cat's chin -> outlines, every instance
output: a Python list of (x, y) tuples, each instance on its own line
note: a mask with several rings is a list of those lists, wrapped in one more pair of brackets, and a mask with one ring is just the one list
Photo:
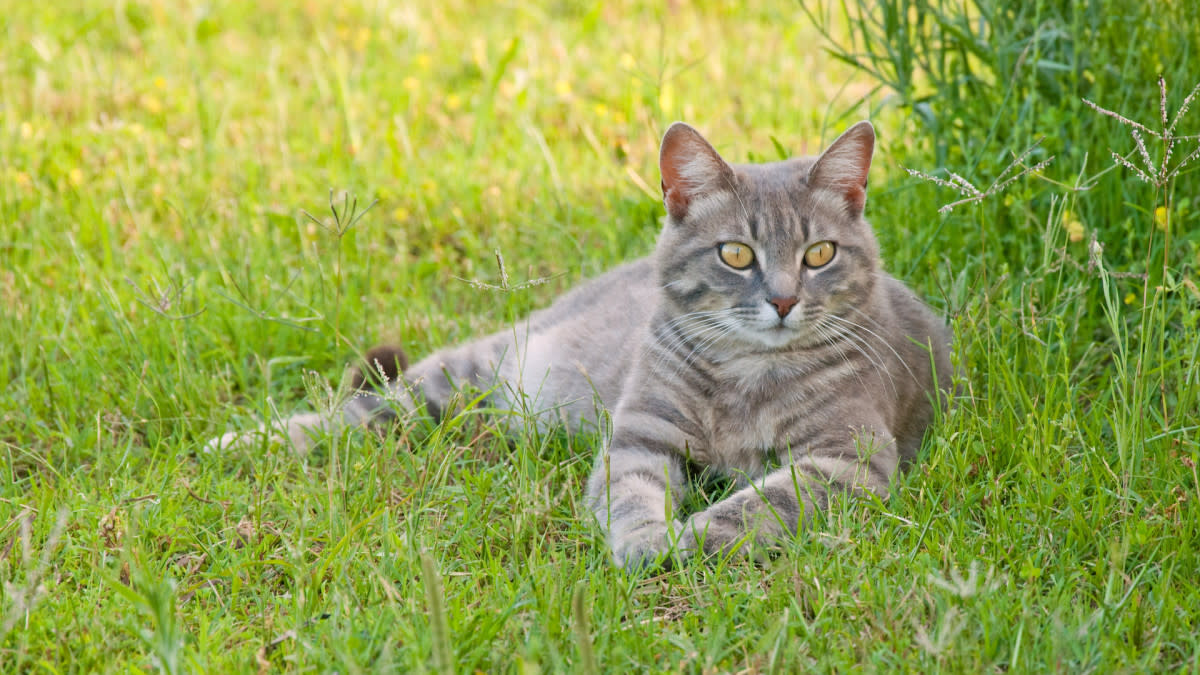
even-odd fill
[(799, 346), (806, 342), (805, 337), (805, 332), (785, 324), (775, 322), (767, 325), (750, 327), (741, 333), (744, 341), (759, 349), (764, 347), (771, 350), (782, 350)]

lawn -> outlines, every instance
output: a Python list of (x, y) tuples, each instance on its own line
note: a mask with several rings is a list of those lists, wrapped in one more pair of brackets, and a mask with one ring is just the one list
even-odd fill
[[(866, 15), (821, 3), (553, 2), (546, 3), (81, 0), (7, 3), (0, 21), (0, 491), (0, 672), (518, 671), (523, 672), (1131, 672), (1200, 670), (1200, 335), (1200, 177), (1199, 142), (1200, 18), (1182, 2), (1001, 3), (882, 0)], [(919, 464), (896, 481), (889, 501), (840, 501), (769, 562), (701, 561), (672, 571), (631, 574), (615, 568), (581, 495), (598, 437), (528, 430), (503, 436), (486, 412), (469, 411), (436, 425), (416, 421), (391, 436), (338, 433), (304, 457), (276, 444), (212, 454), (203, 447), (212, 436), (344, 396), (347, 366), (374, 343), (400, 343), (412, 356), (509, 325), (575, 283), (651, 250), (662, 218), (656, 143), (672, 120), (693, 123), (733, 162), (815, 153), (855, 120), (871, 118), (880, 133), (867, 208), (890, 271), (914, 287), (954, 327), (959, 396), (930, 430)]]

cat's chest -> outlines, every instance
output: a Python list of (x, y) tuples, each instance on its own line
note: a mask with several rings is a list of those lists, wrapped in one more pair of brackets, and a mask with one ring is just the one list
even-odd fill
[(692, 458), (702, 464), (728, 474), (743, 472), (752, 477), (761, 473), (764, 468), (778, 459), (777, 448), (788, 443), (780, 436), (776, 419), (766, 415), (754, 414), (747, 409), (739, 413), (727, 409), (713, 408), (706, 411), (706, 426), (707, 437), (703, 454)]
[(814, 435), (826, 414), (815, 408), (826, 398), (810, 388), (809, 375), (800, 368), (763, 369), (758, 373), (742, 364), (733, 367), (732, 372), (718, 372), (718, 388), (700, 403), (700, 416), (707, 435), (704, 457), (698, 458), (706, 465), (728, 472), (744, 472), (754, 475), (789, 452), (806, 446), (806, 439)]

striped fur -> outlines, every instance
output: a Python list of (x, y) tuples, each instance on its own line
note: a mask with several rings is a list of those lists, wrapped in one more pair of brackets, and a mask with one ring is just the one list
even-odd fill
[[(756, 165), (728, 165), (695, 130), (677, 122), (664, 137), (660, 162), (668, 217), (654, 254), (587, 282), (511, 330), (433, 354), (409, 368), (381, 394), (357, 396), (334, 418), (311, 415), (289, 418), (279, 430), (303, 446), (314, 428), (377, 421), (422, 405), (433, 415), (445, 414), (463, 384), (490, 392), (490, 405), (533, 414), (543, 424), (565, 423), (572, 428), (598, 423), (606, 409), (612, 416), (612, 430), (598, 455), (587, 488), (587, 502), (608, 539), (617, 565), (638, 566), (675, 556), (770, 547), (791, 535), (836, 493), (871, 493), (884, 496), (897, 469), (915, 457), (938, 402), (950, 388), (949, 335), (943, 323), (908, 289), (883, 271), (874, 236), (862, 213), (875, 133), (865, 121), (849, 129), (819, 157)], [(731, 477), (739, 487), (729, 496), (693, 514), (680, 511), (697, 471)], [(718, 247), (726, 241), (749, 245), (756, 259), (748, 268), (736, 269), (722, 261)], [(837, 247), (829, 263), (816, 268), (804, 261), (805, 250), (822, 241)]]
[[(871, 125), (862, 122), (845, 133), (819, 158), (750, 166), (730, 166), (692, 129), (676, 125), (667, 133), (662, 158), (668, 220), (655, 253), (663, 294), (614, 413), (612, 437), (597, 459), (588, 487), (588, 503), (607, 534), (616, 563), (639, 567), (674, 551), (678, 556), (768, 546), (794, 533), (834, 493), (871, 493), (884, 496), (898, 467), (915, 456), (940, 394), (949, 389), (948, 333), (940, 320), (903, 285), (882, 271), (875, 239), (861, 212), (874, 137)], [(739, 490), (690, 516), (679, 509), (690, 487), (686, 476), (697, 467), (736, 479)], [(757, 261), (747, 270), (736, 270), (717, 259), (716, 247), (727, 240), (751, 245)], [(824, 240), (836, 244), (834, 260), (819, 269), (806, 265), (801, 257), (808, 247)], [(782, 318), (769, 298), (794, 298), (796, 305)]]

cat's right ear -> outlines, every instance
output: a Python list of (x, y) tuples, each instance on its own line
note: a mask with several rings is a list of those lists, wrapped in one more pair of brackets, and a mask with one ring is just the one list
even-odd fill
[(705, 197), (733, 188), (733, 170), (700, 133), (686, 123), (676, 122), (667, 131), (662, 141), (660, 155), (660, 165), (664, 203), (670, 216), (677, 221), (682, 221)]
[(850, 214), (855, 218), (861, 215), (865, 204), (867, 179), (875, 144), (875, 133), (870, 121), (860, 121), (844, 132), (822, 153), (811, 169), (807, 181), (810, 186), (832, 190), (844, 200)]

